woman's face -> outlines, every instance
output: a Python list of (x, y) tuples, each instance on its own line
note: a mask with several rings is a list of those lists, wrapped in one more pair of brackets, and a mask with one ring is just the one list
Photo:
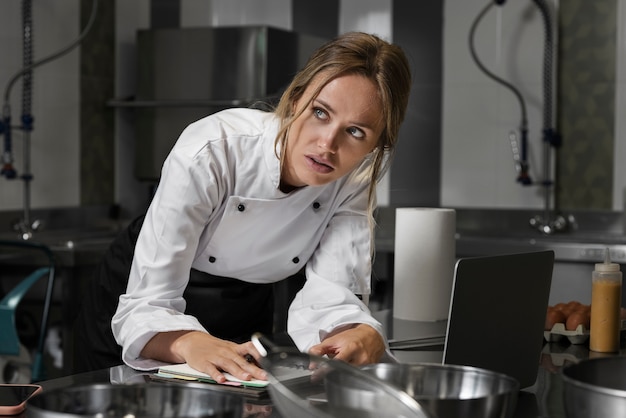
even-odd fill
[[(383, 129), (382, 107), (375, 85), (368, 79), (359, 75), (345, 75), (331, 81), (322, 88), (318, 96), (314, 98), (305, 110), (293, 123), (289, 130), (282, 176), (282, 183), (294, 187), (324, 185), (345, 175), (361, 163), (365, 156), (373, 150), (377, 145)], [(298, 102), (294, 104), (295, 115), (305, 106), (317, 86), (314, 79)]]

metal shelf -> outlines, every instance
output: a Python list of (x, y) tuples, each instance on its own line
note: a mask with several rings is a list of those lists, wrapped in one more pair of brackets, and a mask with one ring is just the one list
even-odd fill
[(124, 99), (112, 99), (106, 102), (106, 105), (110, 107), (125, 108), (139, 108), (172, 107), (246, 107), (256, 102), (265, 101), (262, 99), (243, 99), (221, 100), (146, 100)]

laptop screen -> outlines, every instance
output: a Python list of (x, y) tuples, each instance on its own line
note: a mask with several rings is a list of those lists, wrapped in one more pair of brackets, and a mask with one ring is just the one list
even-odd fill
[(550, 290), (554, 260), (554, 252), (549, 251), (481, 257), (463, 258), (457, 261), (444, 347), (443, 363), (465, 365), (483, 368), (506, 374), (517, 379), (522, 388), (533, 385), (536, 380), (543, 343), (543, 331)]

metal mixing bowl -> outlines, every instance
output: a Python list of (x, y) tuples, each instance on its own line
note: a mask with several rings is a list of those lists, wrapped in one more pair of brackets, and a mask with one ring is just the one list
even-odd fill
[[(345, 362), (324, 357), (316, 356), (300, 352), (296, 348), (279, 347), (262, 334), (256, 332), (250, 339), (262, 356), (261, 364), (267, 373), (270, 383), (268, 389), (273, 402), (283, 416), (291, 418), (420, 418), (432, 418), (418, 403), (406, 393), (387, 383)], [(357, 387), (369, 402), (353, 402), (352, 398), (337, 396), (336, 384), (349, 387)]]
[(599, 418), (610, 418), (626, 416), (626, 357), (607, 357), (603, 358), (595, 358), (582, 360), (578, 363), (564, 367), (562, 371), (563, 383), (563, 398), (566, 416), (572, 418), (586, 418), (590, 417)]
[[(284, 417), (311, 418), (393, 418), (401, 417), (408, 418), (431, 418), (415, 400), (400, 390), (344, 362), (297, 352), (272, 352), (260, 360), (268, 374), (270, 383), (268, 387), (273, 403)], [(353, 402), (352, 398), (342, 397), (333, 385), (333, 383), (349, 387), (358, 387), (362, 395), (360, 402)]]
[(210, 417), (239, 418), (243, 416), (243, 400), (233, 395), (208, 389), (199, 384), (138, 384), (128, 385), (94, 384), (46, 391), (28, 401), (27, 408), (28, 417), (45, 418), (93, 417), (131, 417), (135, 418), (146, 417), (158, 418), (181, 417)]
[[(418, 402), (430, 416), (444, 418), (452, 417), (467, 418), (510, 418), (514, 413), (520, 385), (517, 380), (506, 375), (474, 367), (425, 363), (406, 364), (396, 363), (381, 363), (363, 367), (362, 370), (369, 374), (404, 391)], [(355, 387), (334, 381), (333, 390), (342, 399), (352, 399), (355, 403), (364, 402), (363, 393)]]

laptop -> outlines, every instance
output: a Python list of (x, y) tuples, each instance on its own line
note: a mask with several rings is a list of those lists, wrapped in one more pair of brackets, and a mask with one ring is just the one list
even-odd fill
[[(423, 349), (443, 343), (443, 363), (478, 367), (506, 374), (518, 379), (521, 388), (532, 386), (536, 380), (543, 343), (543, 332), (554, 266), (554, 251), (547, 251), (465, 258), (459, 259), (456, 264), (448, 320), (434, 322), (394, 321), (394, 339), (389, 341), (391, 350)], [(402, 324), (403, 330), (396, 330), (399, 322), (410, 322), (415, 337), (399, 339), (400, 335), (406, 336), (408, 324)]]

